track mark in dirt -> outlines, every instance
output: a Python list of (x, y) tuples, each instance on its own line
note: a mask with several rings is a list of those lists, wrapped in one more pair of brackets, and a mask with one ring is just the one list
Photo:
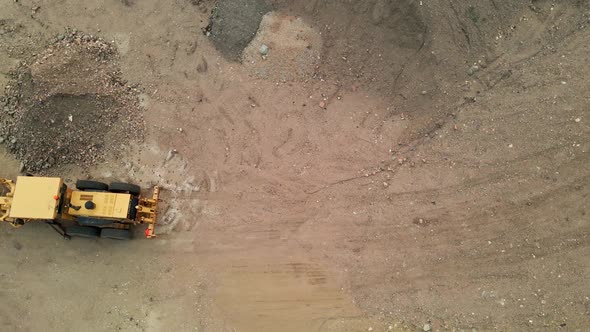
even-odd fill
[(274, 147), (272, 153), (275, 157), (280, 158), (279, 151), (279, 150), (291, 140), (293, 132), (293, 128), (289, 128), (287, 131), (286, 138), (278, 145)]
[(401, 76), (404, 72), (409, 63), (416, 60), (417, 57), (423, 49), (426, 44), (426, 38), (428, 30), (428, 29), (425, 25), (422, 35), (422, 41), (419, 47), (412, 56), (410, 56), (403, 62), (399, 71), (396, 75), (394, 79), (392, 85), (394, 91), (397, 87), (398, 83)]
[(220, 284), (217, 290), (218, 295), (216, 301), (225, 313), (230, 326), (238, 326), (245, 331), (260, 331), (273, 330), (279, 321), (283, 331), (312, 331), (321, 329), (330, 320), (340, 317), (359, 317), (362, 313), (340, 291), (334, 283), (334, 279), (330, 275), (321, 265), (312, 262), (289, 259), (285, 260), (267, 259), (257, 261), (250, 259), (237, 261), (221, 273)]
[(219, 189), (219, 176), (217, 171), (213, 171), (209, 172), (205, 172), (204, 181), (203, 187), (205, 191), (214, 193), (218, 191)]
[(221, 106), (219, 106), (218, 109), (219, 113), (221, 114), (223, 118), (233, 126), (235, 125), (235, 123), (228, 113), (226, 109)]
[(381, 167), (379, 169), (369, 172), (365, 172), (364, 174), (357, 176), (348, 178), (334, 182), (330, 183), (319, 188), (311, 191), (305, 191), (306, 194), (312, 195), (331, 188), (332, 187), (340, 185), (351, 182), (356, 180), (369, 178), (386, 172), (391, 173), (392, 176), (396, 174), (398, 167), (393, 164), (385, 168)]
[(369, 117), (371, 116), (372, 112), (368, 111), (366, 111), (364, 115), (362, 117), (360, 122), (359, 123), (359, 127), (364, 128), (365, 128), (365, 124)]
[(171, 53), (172, 54), (170, 60), (169, 68), (172, 68), (174, 65), (176, 61), (177, 54), (180, 47), (180, 45), (179, 41), (174, 41), (172, 48)]

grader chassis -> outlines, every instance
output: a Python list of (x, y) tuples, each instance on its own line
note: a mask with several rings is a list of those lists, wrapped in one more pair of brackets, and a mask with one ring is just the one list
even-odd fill
[(75, 189), (70, 188), (64, 183), (63, 178), (53, 177), (19, 176), (16, 183), (8, 179), (0, 178), (0, 188), (5, 190), (0, 192), (0, 222), (8, 222), (14, 227), (19, 227), (30, 222), (45, 222), (67, 239), (73, 236), (87, 237), (94, 238), (99, 237), (123, 240), (132, 238), (131, 225), (146, 224), (145, 235), (148, 239), (155, 237), (155, 228), (159, 198), (159, 187), (154, 187), (151, 196), (145, 197), (141, 195), (139, 186), (133, 184), (116, 182), (109, 184), (88, 180), (77, 180)]

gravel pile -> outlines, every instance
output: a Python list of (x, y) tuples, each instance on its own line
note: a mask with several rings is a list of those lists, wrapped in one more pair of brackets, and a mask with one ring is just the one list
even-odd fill
[(227, 58), (234, 61), (240, 61), (242, 52), (255, 36), (259, 27), (262, 17), (272, 9), (264, 0), (218, 0), (210, 18), (210, 23), (208, 29), (210, 39), (217, 49)]
[(144, 123), (137, 96), (138, 91), (121, 80), (117, 64), (117, 53), (115, 48), (101, 39), (73, 30), (58, 36), (46, 50), (18, 66), (11, 74), (11, 79), (6, 87), (4, 96), (0, 96), (0, 140), (23, 164), (26, 171), (34, 173), (43, 173), (52, 168), (70, 164), (89, 166), (103, 160), (107, 155), (116, 157), (122, 144), (130, 144), (143, 138)]

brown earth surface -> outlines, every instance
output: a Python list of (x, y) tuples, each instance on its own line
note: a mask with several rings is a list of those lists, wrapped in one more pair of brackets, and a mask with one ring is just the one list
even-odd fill
[[(94, 166), (76, 162), (48, 168), (45, 173), (64, 177), (70, 185), (78, 178), (133, 181), (145, 187), (161, 184), (164, 198), (157, 239), (137, 239), (127, 242), (79, 239), (64, 241), (45, 224), (28, 224), (19, 229), (0, 224), (0, 330), (5, 331), (471, 331), (586, 331), (590, 323), (590, 217), (590, 91), (589, 78), (590, 5), (588, 1), (364, 1), (270, 1), (280, 18), (301, 20), (322, 38), (321, 56), (304, 80), (283, 80), (279, 77), (252, 75), (252, 67), (224, 59), (205, 34), (213, 1), (62, 1), (54, 3), (21, 0), (0, 3), (0, 89), (10, 83), (10, 72), (45, 48), (68, 28), (99, 36), (116, 47), (122, 79), (140, 88), (146, 126), (144, 142), (112, 145)], [(17, 177), (20, 161), (7, 151), (7, 141), (0, 145), (1, 177)], [(272, 66), (289, 66), (287, 59), (276, 60), (271, 46), (266, 58)]]

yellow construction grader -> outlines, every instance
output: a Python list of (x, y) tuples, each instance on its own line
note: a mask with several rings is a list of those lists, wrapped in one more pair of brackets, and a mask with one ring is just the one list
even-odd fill
[(159, 188), (155, 186), (150, 197), (141, 196), (140, 187), (134, 184), (115, 182), (108, 185), (101, 182), (89, 180), (77, 180), (76, 185), (76, 190), (69, 188), (60, 177), (18, 176), (16, 183), (7, 179), (0, 178), (0, 221), (7, 222), (15, 227), (19, 227), (29, 222), (40, 221), (45, 222), (63, 236), (68, 239), (72, 236), (95, 238), (99, 237), (123, 240), (132, 239), (131, 225), (146, 224), (145, 237), (150, 238), (155, 237), (154, 227), (156, 223), (157, 207), (159, 200)]

